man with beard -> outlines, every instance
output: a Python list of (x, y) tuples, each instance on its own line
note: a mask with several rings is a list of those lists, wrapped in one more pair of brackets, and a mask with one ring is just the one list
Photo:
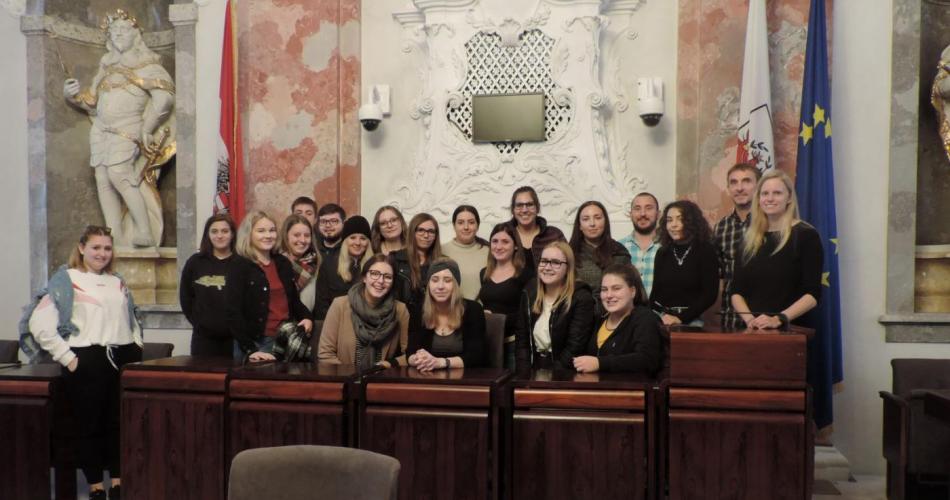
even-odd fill
[(332, 256), (339, 250), (343, 228), (343, 223), (346, 218), (346, 213), (342, 207), (333, 203), (327, 203), (318, 210), (316, 227), (318, 234), (317, 248), (324, 260)]
[(648, 192), (641, 192), (634, 197), (631, 203), (630, 218), (634, 226), (634, 230), (631, 235), (624, 238), (619, 241), (630, 253), (632, 262), (641, 274), (642, 280), (648, 297), (652, 289), (654, 274), (654, 265), (655, 257), (660, 245), (656, 239), (656, 233), (659, 210), (658, 200), (654, 195)]
[(724, 329), (743, 329), (745, 325), (741, 318), (735, 314), (730, 299), (736, 259), (738, 259), (745, 231), (749, 226), (751, 206), (758, 181), (762, 174), (752, 163), (738, 163), (730, 168), (727, 173), (727, 190), (734, 204), (734, 210), (715, 225), (714, 232), (714, 241), (719, 252), (721, 276), (720, 288), (722, 293), (721, 304), (721, 324)]

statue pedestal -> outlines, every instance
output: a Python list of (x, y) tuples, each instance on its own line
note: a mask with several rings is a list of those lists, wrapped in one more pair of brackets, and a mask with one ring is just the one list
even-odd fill
[(177, 249), (173, 247), (134, 248), (120, 247), (115, 249), (115, 269), (125, 280), (137, 305), (168, 304), (177, 304), (178, 299), (177, 294), (178, 279), (177, 262)]
[(917, 245), (916, 250), (915, 310), (919, 313), (945, 313), (950, 312), (950, 245)]

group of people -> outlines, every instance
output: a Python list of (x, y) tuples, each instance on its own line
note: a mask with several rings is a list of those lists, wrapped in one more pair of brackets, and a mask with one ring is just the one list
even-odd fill
[[(778, 169), (761, 174), (752, 164), (737, 164), (727, 172), (727, 188), (735, 209), (711, 228), (697, 204), (687, 200), (670, 201), (661, 211), (657, 197), (644, 191), (631, 199), (632, 234), (614, 241), (606, 208), (597, 200), (578, 207), (570, 239), (540, 216), (542, 202), (530, 186), (519, 187), (511, 196), (511, 220), (493, 226), (487, 240), (479, 237), (480, 215), (473, 205), (460, 205), (451, 216), (455, 236), (442, 243), (438, 221), (428, 213), (415, 214), (408, 222), (396, 206), (382, 206), (369, 221), (332, 203), (321, 206), (303, 196), (292, 203), (290, 215), (280, 222), (259, 210), (248, 213), (238, 225), (226, 214), (212, 215), (204, 226), (199, 251), (186, 261), (180, 281), (180, 306), (193, 327), (191, 355), (224, 356), (246, 361), (298, 358), (364, 367), (407, 365), (422, 371), (487, 365), (486, 313), (505, 314), (504, 367), (512, 369), (571, 369), (580, 372), (656, 372), (662, 364), (661, 326), (703, 326), (703, 316), (721, 294), (721, 328), (779, 328), (804, 321), (821, 296), (822, 245), (815, 229), (799, 218), (793, 182)], [(64, 366), (64, 388), (81, 417), (80, 462), (95, 493), (104, 492), (102, 469), (108, 468), (118, 498), (118, 372), (123, 364), (141, 359), (142, 335), (132, 299), (122, 279), (113, 273), (113, 242), (109, 227), (88, 226), (66, 265), (55, 274), (24, 317), (23, 346), (29, 356), (45, 353)], [(315, 320), (323, 320), (316, 354), (300, 346), (312, 332)]]

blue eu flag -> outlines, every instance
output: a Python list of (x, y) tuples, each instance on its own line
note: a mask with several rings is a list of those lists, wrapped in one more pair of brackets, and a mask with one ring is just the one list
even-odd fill
[(826, 33), (825, 0), (811, 0), (802, 95), (800, 132), (797, 153), (796, 188), (802, 219), (813, 225), (821, 237), (824, 254), (824, 267), (822, 271), (822, 293), (816, 309), (811, 316), (817, 335), (809, 342), (808, 363), (808, 378), (813, 390), (814, 416), (818, 429), (833, 423), (832, 386), (843, 380), (842, 351), (839, 292), (840, 280), (837, 257), (838, 249), (832, 152), (832, 128)]

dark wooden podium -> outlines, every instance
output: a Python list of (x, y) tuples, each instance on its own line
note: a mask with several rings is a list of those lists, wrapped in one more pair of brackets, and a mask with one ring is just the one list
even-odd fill
[(233, 363), (231, 359), (178, 356), (157, 360), (130, 364), (123, 367), (121, 378), (121, 446), (123, 497), (137, 499), (222, 500), (226, 497), (225, 458), (227, 382)]
[(813, 428), (809, 393), (806, 381), (806, 341), (812, 330), (796, 329), (790, 332), (760, 331), (697, 333), (674, 332), (670, 334), (670, 370), (668, 404), (668, 434), (669, 496), (671, 500), (707, 498), (810, 500), (813, 471)]
[(636, 499), (653, 498), (656, 479), (652, 453), (656, 448), (654, 393), (655, 384), (653, 378), (632, 374), (579, 374), (573, 371), (538, 370), (513, 380), (511, 431), (506, 433), (508, 465), (509, 498), (582, 499)]
[(500, 493), (499, 465), (501, 414), (498, 403), (510, 372), (499, 369), (480, 369), (462, 368), (423, 373), (411, 368), (402, 367), (389, 369), (364, 378), (365, 397), (360, 419), (359, 447), (398, 458), (401, 464), (399, 483), (399, 498), (405, 500), (417, 498), (436, 499), (497, 499)]

